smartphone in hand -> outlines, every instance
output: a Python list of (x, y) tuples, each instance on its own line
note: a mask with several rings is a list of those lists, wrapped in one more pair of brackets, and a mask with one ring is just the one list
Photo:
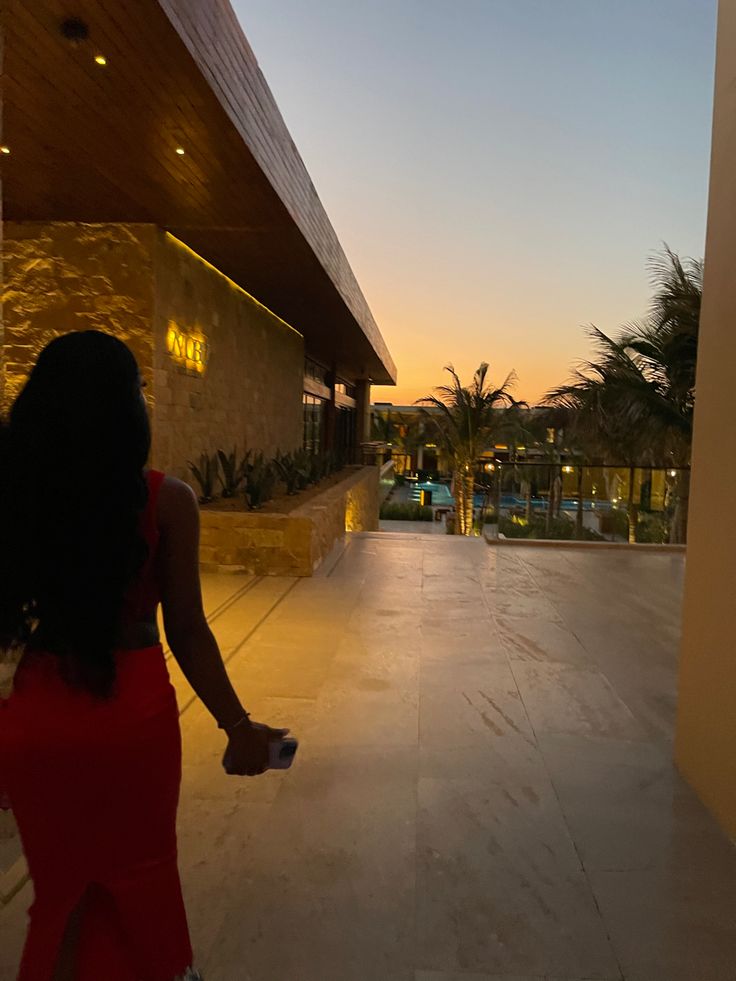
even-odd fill
[(287, 736), (282, 739), (271, 741), (269, 749), (269, 769), (288, 769), (292, 764), (298, 748), (298, 739)]

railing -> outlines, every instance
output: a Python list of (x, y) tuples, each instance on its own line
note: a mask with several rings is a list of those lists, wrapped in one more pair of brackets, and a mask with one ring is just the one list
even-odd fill
[[(497, 533), (505, 538), (624, 542), (656, 544), (684, 544), (686, 540), (690, 472), (688, 468), (660, 468), (617, 466), (587, 466), (575, 464), (536, 462), (509, 463), (497, 461), (481, 463), (476, 476), (474, 503), (476, 532)], [(452, 517), (455, 502), (450, 478), (422, 482), (399, 477), (392, 501), (430, 504), (437, 518), (447, 513)]]
[(684, 544), (686, 540), (690, 468), (648, 468), (610, 465), (600, 466), (548, 463), (503, 463), (479, 479), (485, 485), (475, 497), (480, 521), (497, 524), (499, 535), (509, 538), (602, 541), (659, 544)]

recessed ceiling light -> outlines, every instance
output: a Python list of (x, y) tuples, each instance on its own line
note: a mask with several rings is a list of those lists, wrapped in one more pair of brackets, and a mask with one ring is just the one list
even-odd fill
[(107, 59), (103, 54), (98, 54), (94, 59), (97, 64), (101, 66), (107, 66)]
[(177, 147), (176, 149), (176, 153), (181, 156), (185, 155), (185, 149), (182, 147)]
[(3, 146), (0, 146), (0, 151), (2, 154), (9, 155), (11, 152), (9, 147), (5, 145), (1, 145)]

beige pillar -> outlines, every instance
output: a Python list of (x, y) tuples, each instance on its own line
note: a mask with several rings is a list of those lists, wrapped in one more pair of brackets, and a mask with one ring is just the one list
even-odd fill
[(736, 838), (736, 627), (733, 614), (736, 597), (736, 430), (733, 395), (736, 360), (736, 0), (720, 0), (714, 124), (704, 292), (700, 337), (687, 562), (676, 756), (681, 771), (731, 836)]

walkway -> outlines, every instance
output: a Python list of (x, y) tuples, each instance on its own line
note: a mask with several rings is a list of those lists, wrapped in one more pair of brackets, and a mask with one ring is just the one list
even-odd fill
[[(338, 565), (309, 581), (208, 578), (208, 606), (234, 679), (257, 716), (275, 724), (290, 723), (303, 742), (294, 771), (245, 781), (227, 777), (218, 769), (222, 743), (197, 701), (182, 715), (186, 763), (179, 844), (195, 943), (207, 981), (622, 981), (732, 981), (736, 975), (736, 854), (670, 765), (682, 568), (682, 556), (541, 549), (492, 549), (477, 539), (380, 534), (354, 537)], [(27, 886), (1, 917), (0, 978), (12, 979), (30, 890)]]

